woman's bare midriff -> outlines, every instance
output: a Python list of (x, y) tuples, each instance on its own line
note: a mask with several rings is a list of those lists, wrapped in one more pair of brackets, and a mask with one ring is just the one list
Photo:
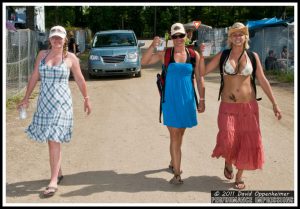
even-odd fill
[(250, 76), (237, 75), (231, 76), (232, 75), (227, 75), (223, 77), (224, 81), (224, 85), (221, 96), (221, 101), (231, 103), (244, 103), (249, 102), (253, 100), (255, 100), (255, 94), (252, 84), (251, 86), (251, 81)]

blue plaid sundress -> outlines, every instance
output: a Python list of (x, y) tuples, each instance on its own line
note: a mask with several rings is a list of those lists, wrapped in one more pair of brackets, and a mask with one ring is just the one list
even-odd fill
[(31, 139), (40, 142), (46, 142), (49, 140), (61, 143), (68, 142), (70, 141), (72, 135), (73, 121), (73, 114), (72, 99), (70, 90), (68, 84), (69, 76), (70, 72), (66, 64), (63, 59), (60, 65), (50, 67), (46, 65), (45, 60), (48, 54), (41, 60), (39, 66), (39, 70), (41, 81), (40, 91), (37, 103), (37, 108), (34, 114), (32, 122), (29, 126), (25, 131)]

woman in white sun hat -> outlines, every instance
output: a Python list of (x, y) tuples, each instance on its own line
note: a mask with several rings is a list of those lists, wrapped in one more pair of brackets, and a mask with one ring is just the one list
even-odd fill
[(41, 80), (40, 90), (36, 109), (31, 123), (25, 131), (32, 140), (39, 142), (47, 142), (49, 147), (51, 177), (50, 182), (43, 193), (43, 197), (49, 197), (54, 195), (57, 190), (57, 186), (63, 178), (61, 167), (61, 143), (67, 143), (71, 140), (73, 125), (73, 111), (71, 94), (68, 83), (69, 75), (71, 70), (74, 76), (76, 82), (82, 94), (83, 98), (84, 111), (89, 115), (91, 112), (91, 107), (84, 78), (81, 71), (78, 59), (75, 54), (67, 52), (67, 45), (66, 30), (61, 26), (55, 26), (51, 28), (49, 36), (50, 46), (49, 50), (41, 50), (36, 59), (33, 72), (29, 81), (24, 98), (18, 106), (18, 108), (23, 107), (27, 108), (29, 104), (29, 98), (39, 79)]

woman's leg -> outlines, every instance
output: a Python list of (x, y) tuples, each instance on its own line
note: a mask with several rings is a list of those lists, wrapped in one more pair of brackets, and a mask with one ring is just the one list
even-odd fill
[(178, 175), (180, 175), (181, 157), (182, 153), (181, 152), (181, 148), (183, 137), (185, 130), (185, 128), (178, 128), (168, 127), (168, 129), (170, 133), (170, 148), (171, 162), (174, 169), (174, 173)]
[(49, 146), (49, 155), (51, 174), (51, 179), (49, 185), (49, 187), (57, 187), (57, 181), (59, 174), (62, 175), (61, 170), (61, 144), (57, 142), (51, 141), (49, 140), (48, 144)]
[(243, 181), (242, 180), (242, 175), (244, 170), (241, 170), (239, 168), (236, 174), (235, 185), (236, 189), (244, 189), (245, 187), (245, 185)]

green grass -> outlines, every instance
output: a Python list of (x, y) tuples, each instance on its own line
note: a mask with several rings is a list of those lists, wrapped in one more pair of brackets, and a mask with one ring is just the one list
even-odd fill
[(23, 98), (23, 95), (19, 94), (20, 95), (16, 95), (6, 100), (6, 108), (9, 109), (14, 109), (16, 108), (18, 103), (20, 103)]
[[(17, 108), (17, 105), (21, 102), (24, 97), (24, 93), (20, 93), (6, 100), (6, 108), (9, 110)], [(31, 95), (29, 99), (33, 99), (38, 95), (38, 91), (34, 91)]]
[(282, 70), (273, 70), (269, 71), (265, 71), (265, 73), (268, 79), (269, 78), (270, 78), (280, 82), (287, 83), (294, 83), (294, 70), (280, 71)]
[(90, 50), (85, 50), (84, 52), (79, 55), (80, 60), (84, 62), (87, 62), (88, 61), (89, 51)]

